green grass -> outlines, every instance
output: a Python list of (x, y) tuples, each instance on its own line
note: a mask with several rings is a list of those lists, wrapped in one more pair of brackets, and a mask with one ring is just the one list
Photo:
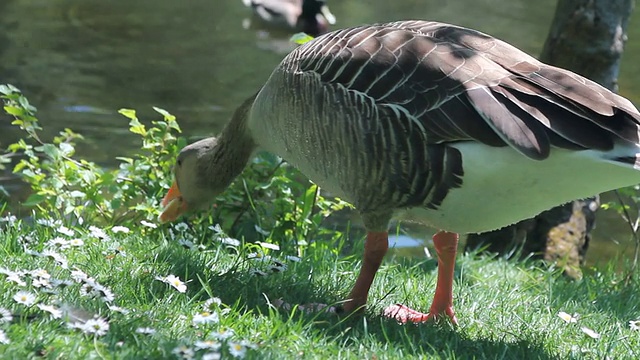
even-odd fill
[[(307, 249), (300, 262), (287, 261), (281, 251), (263, 250), (286, 263), (286, 270), (266, 276), (254, 275), (257, 266), (268, 272), (270, 263), (247, 259), (250, 253), (260, 249), (254, 245), (234, 247), (221, 243), (212, 231), (176, 231), (173, 240), (166, 228), (156, 229), (131, 225), (130, 233), (115, 233), (106, 228), (110, 240), (93, 237), (86, 226), (74, 228), (76, 235), (68, 236), (55, 232), (60, 226), (30, 225), (5, 222), (0, 228), (0, 255), (3, 268), (14, 271), (45, 269), (55, 278), (71, 280), (71, 270), (79, 269), (113, 291), (115, 298), (112, 304), (130, 310), (126, 315), (110, 309), (104, 301), (80, 295), (81, 284), (76, 282), (53, 293), (34, 287), (30, 276), (23, 276), (24, 286), (8, 281), (6, 275), (0, 274), (0, 306), (12, 311), (13, 320), (0, 326), (10, 340), (10, 344), (0, 344), (0, 357), (8, 359), (42, 358), (55, 359), (117, 358), (144, 359), (173, 358), (173, 349), (181, 345), (192, 349), (196, 340), (215, 339), (217, 331), (229, 328), (234, 333), (230, 339), (220, 340), (222, 357), (230, 358), (229, 343), (244, 341), (240, 347), (248, 346), (245, 358), (278, 359), (382, 359), (413, 358), (478, 359), (631, 359), (640, 358), (640, 332), (630, 329), (628, 321), (640, 319), (640, 287), (637, 280), (624, 287), (612, 264), (587, 274), (581, 282), (566, 281), (558, 272), (533, 263), (461, 256), (457, 261), (454, 306), (461, 326), (454, 327), (449, 324), (400, 325), (379, 315), (385, 306), (398, 301), (425, 311), (429, 306), (435, 283), (435, 260), (388, 256), (372, 288), (369, 307), (366, 314), (340, 318), (327, 314), (308, 314), (271, 308), (267, 301), (281, 298), (292, 304), (310, 302), (336, 303), (349, 291), (359, 267), (362, 244), (358, 239), (353, 247), (358, 254), (340, 254), (340, 243), (317, 243)], [(66, 269), (50, 259), (26, 254), (25, 248), (42, 252), (47, 242), (57, 236), (67, 239), (82, 238), (84, 245), (57, 250), (69, 261)], [(110, 330), (103, 336), (90, 335), (67, 326), (74, 315), (85, 320), (95, 315), (108, 321)], [(33, 305), (29, 307), (14, 302), (13, 297), (18, 290), (27, 290), (37, 294), (37, 303), (54, 305), (65, 310), (63, 318), (55, 319)], [(204, 311), (203, 303), (213, 297), (220, 298), (222, 305), (210, 308), (219, 314), (219, 323), (193, 325), (193, 316)], [(188, 283), (184, 294), (154, 278), (173, 274)], [(577, 323), (567, 324), (556, 315), (560, 311), (580, 314)], [(201, 250), (189, 250), (177, 243), (181, 237), (203, 244)], [(586, 326), (602, 336), (594, 340), (580, 330)], [(138, 334), (135, 329), (149, 326), (157, 331), (152, 335)], [(196, 352), (198, 358), (205, 352), (201, 350)]]

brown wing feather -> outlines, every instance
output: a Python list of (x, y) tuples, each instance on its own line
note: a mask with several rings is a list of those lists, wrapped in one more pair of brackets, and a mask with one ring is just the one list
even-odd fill
[(325, 35), (300, 48), (290, 56), (298, 71), (318, 73), (322, 82), (343, 86), (350, 91), (359, 92), (371, 98), (378, 106), (400, 107), (425, 130), (429, 144), (457, 141), (474, 140), (493, 146), (511, 146), (531, 158), (542, 159), (548, 156), (551, 146), (570, 148), (610, 149), (616, 137), (637, 143), (640, 115), (630, 102), (589, 80), (571, 72), (544, 64), (514, 47), (480, 32), (446, 24), (418, 21), (406, 21), (345, 29)]

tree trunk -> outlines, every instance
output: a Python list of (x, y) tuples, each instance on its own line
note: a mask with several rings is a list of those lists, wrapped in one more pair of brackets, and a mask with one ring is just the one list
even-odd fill
[[(633, 9), (635, 0), (559, 0), (551, 28), (540, 57), (542, 62), (568, 69), (597, 82), (613, 91), (617, 91), (617, 79), (626, 36), (628, 22)], [(565, 274), (573, 278), (580, 278), (582, 274), (580, 268), (584, 261), (599, 202), (598, 196), (562, 205), (542, 213), (536, 217), (493, 232), (471, 235), (467, 239), (466, 250), (487, 246), (487, 251), (508, 255), (521, 248), (523, 257), (533, 256), (555, 263), (564, 270)]]

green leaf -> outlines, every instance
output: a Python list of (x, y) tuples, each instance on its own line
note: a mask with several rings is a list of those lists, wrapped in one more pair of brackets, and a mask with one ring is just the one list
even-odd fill
[(130, 126), (130, 132), (144, 136), (148, 133), (147, 132), (144, 125), (139, 122), (137, 118), (131, 119), (131, 120), (129, 124)]
[(302, 45), (314, 39), (314, 37), (302, 32), (293, 35), (290, 39), (290, 41), (299, 45)]
[(308, 218), (312, 211), (313, 207), (315, 203), (315, 198), (318, 190), (318, 186), (314, 184), (312, 184), (306, 191), (304, 197), (303, 209), (302, 218), (304, 219)]
[(124, 157), (116, 157), (116, 159), (128, 164), (132, 164), (134, 160), (130, 158)]
[(21, 95), (18, 99), (18, 102), (23, 109), (31, 113), (34, 113), (38, 110), (33, 106), (31, 105), (26, 97), (22, 96)]
[(8, 83), (7, 85), (0, 85), (0, 93), (7, 95), (9, 95), (15, 92), (16, 92), (20, 91)]
[(165, 110), (154, 106), (153, 108), (154, 110), (162, 115), (166, 121), (175, 121), (176, 117)]
[(51, 144), (44, 144), (44, 145), (40, 147), (36, 147), (35, 150), (44, 152), (46, 154), (52, 159), (56, 159), (59, 157), (60, 153), (58, 149), (55, 145)]
[(22, 161), (17, 164), (16, 165), (13, 170), (13, 173), (17, 173), (21, 171), (28, 163), (24, 161)]
[(63, 155), (68, 156), (74, 155), (73, 154), (75, 150), (73, 146), (73, 145), (70, 144), (65, 142), (63, 142), (59, 144), (59, 148)]
[(137, 119), (136, 112), (135, 110), (123, 108), (118, 111), (120, 114), (130, 119)]
[(39, 194), (31, 194), (26, 200), (23, 204), (25, 206), (34, 206), (39, 204), (46, 200), (46, 196)]
[(4, 106), (4, 109), (7, 114), (15, 116), (19, 116), (19, 117), (24, 115), (24, 109), (18, 107), (12, 106), (6, 105), (8, 106)]

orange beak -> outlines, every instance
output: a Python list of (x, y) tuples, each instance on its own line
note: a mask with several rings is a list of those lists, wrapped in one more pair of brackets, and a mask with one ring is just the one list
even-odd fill
[(175, 221), (176, 219), (187, 211), (187, 205), (182, 196), (179, 190), (176, 182), (174, 181), (171, 187), (166, 195), (163, 199), (161, 203), (163, 207), (162, 213), (160, 214), (159, 219), (160, 223), (163, 223)]

